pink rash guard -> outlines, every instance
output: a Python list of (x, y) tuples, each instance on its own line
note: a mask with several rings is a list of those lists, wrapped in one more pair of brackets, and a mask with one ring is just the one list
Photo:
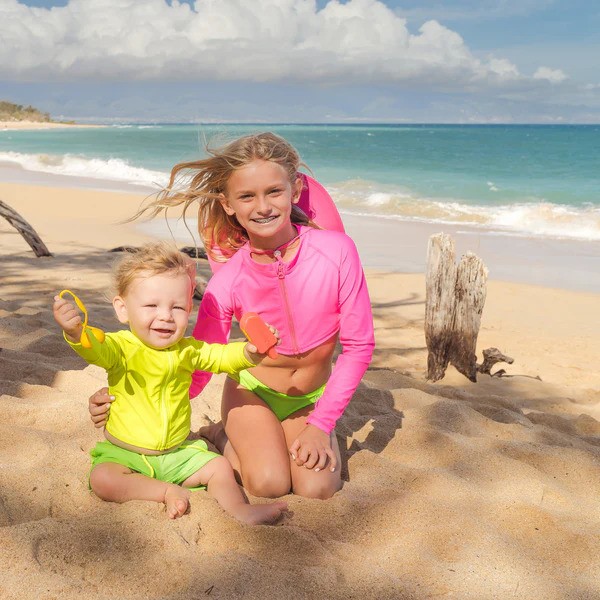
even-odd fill
[[(345, 233), (299, 226), (300, 245), (295, 257), (288, 264), (281, 261), (261, 265), (251, 258), (248, 244), (239, 249), (236, 254), (213, 275), (207, 287), (200, 308), (193, 336), (207, 342), (225, 343), (229, 336), (233, 315), (239, 320), (244, 312), (255, 311), (267, 322), (278, 329), (281, 339), (278, 352), (285, 355), (295, 355), (312, 350), (339, 332), (342, 353), (337, 360), (322, 397), (318, 401), (307, 421), (329, 434), (344, 411), (370, 362), (374, 346), (374, 334), (370, 301), (363, 271), (355, 244)], [(195, 397), (204, 387), (212, 374), (196, 371), (189, 393)]]

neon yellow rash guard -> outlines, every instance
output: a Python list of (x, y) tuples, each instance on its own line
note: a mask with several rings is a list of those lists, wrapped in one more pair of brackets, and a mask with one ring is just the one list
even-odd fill
[(117, 439), (137, 447), (153, 450), (165, 450), (175, 447), (185, 440), (190, 433), (191, 419), (191, 408), (189, 393), (192, 373), (197, 370), (233, 374), (253, 366), (246, 358), (243, 351), (246, 343), (212, 344), (185, 337), (177, 343), (165, 349), (155, 349), (146, 345), (129, 330), (107, 333), (104, 343), (100, 343), (90, 334), (92, 348), (86, 349), (79, 343), (72, 343), (65, 337), (70, 346), (88, 363), (97, 365), (107, 370), (110, 393), (115, 396), (105, 429)]

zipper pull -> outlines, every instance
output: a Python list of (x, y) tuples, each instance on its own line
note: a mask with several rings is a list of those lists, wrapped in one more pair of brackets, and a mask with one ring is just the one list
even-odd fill
[(284, 279), (285, 275), (284, 268), (284, 264), (281, 260), (282, 252), (278, 249), (273, 252), (273, 255), (275, 259), (276, 259), (278, 263), (277, 268), (277, 275), (279, 279)]

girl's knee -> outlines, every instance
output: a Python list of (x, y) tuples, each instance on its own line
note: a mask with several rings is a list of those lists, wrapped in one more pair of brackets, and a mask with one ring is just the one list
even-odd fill
[(259, 472), (255, 471), (247, 473), (243, 472), (243, 484), (245, 489), (251, 494), (256, 497), (275, 498), (283, 496), (290, 493), (291, 485), (290, 477), (284, 473), (266, 469)]
[(341, 489), (342, 485), (341, 479), (331, 478), (322, 478), (315, 474), (315, 476), (305, 478), (295, 483), (293, 489), (293, 493), (299, 496), (308, 498), (326, 500), (330, 498)]

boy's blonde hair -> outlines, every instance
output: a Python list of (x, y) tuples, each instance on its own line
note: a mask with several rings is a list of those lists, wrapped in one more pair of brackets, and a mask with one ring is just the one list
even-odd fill
[(196, 286), (195, 276), (196, 272), (196, 267), (193, 261), (187, 256), (163, 242), (153, 242), (144, 245), (134, 253), (128, 253), (117, 262), (113, 270), (114, 283), (117, 295), (124, 296), (134, 280), (140, 277), (149, 277), (161, 274), (185, 275), (189, 277), (191, 286), (190, 303)]
[[(239, 223), (235, 215), (231, 216), (226, 213), (220, 203), (221, 196), (226, 193), (227, 184), (233, 171), (243, 167), (258, 159), (278, 163), (287, 173), (290, 182), (293, 186), (299, 176), (298, 170), (300, 166), (305, 166), (294, 147), (284, 139), (270, 132), (243, 136), (221, 147), (214, 148), (206, 147), (209, 157), (201, 160), (177, 164), (172, 169), (168, 186), (157, 195), (156, 199), (138, 214), (149, 212), (153, 216), (172, 207), (183, 205), (184, 216), (191, 203), (198, 202), (198, 229), (208, 253), (214, 260), (225, 261), (241, 247), (248, 239), (247, 232)], [(293, 204), (291, 222), (315, 226), (298, 206)]]

